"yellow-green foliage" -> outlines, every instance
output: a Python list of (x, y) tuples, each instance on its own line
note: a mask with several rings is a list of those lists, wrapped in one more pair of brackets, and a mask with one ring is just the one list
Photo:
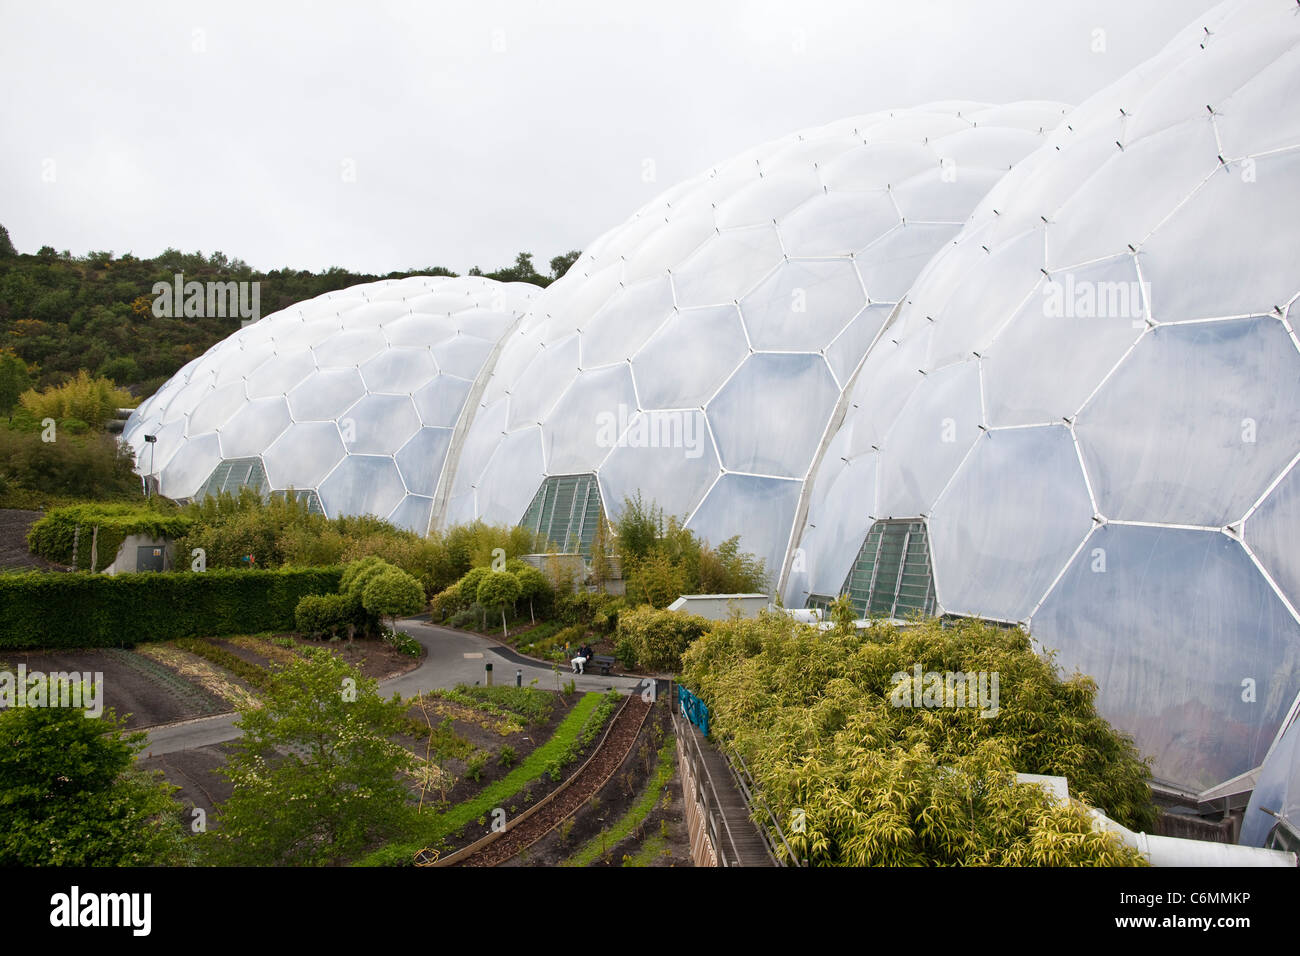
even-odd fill
[[(1115, 732), (1094, 710), (1095, 684), (1083, 675), (1060, 681), (1051, 660), (1036, 656), (1025, 632), (966, 620), (947, 627), (934, 620), (907, 629), (881, 623), (861, 632), (845, 627), (823, 633), (777, 614), (717, 624), (684, 653), (683, 682), (710, 704), (711, 734), (744, 756), (768, 805), (776, 812), (797, 855), (819, 865), (1139, 865), (1142, 859), (1111, 836), (1094, 832), (1078, 807), (1053, 805), (1041, 788), (1013, 784), (1016, 771), (1067, 776), (1072, 796), (1134, 829), (1149, 829), (1156, 816), (1146, 781), (1150, 773), (1128, 738)], [(925, 671), (998, 672), (999, 694), (997, 716), (982, 717), (978, 708), (915, 708), (892, 705), (897, 673), (910, 674), (917, 663)]]
[(678, 671), (681, 666), (681, 656), (688, 646), (709, 630), (711, 622), (703, 617), (643, 605), (620, 614), (617, 630), (618, 642), (628, 641), (627, 649), (635, 658), (636, 666), (652, 671)]
[(425, 536), (401, 529), (373, 516), (327, 518), (308, 512), (305, 505), (287, 497), (273, 497), (267, 502), (250, 489), (242, 489), (238, 496), (224, 494), (190, 505), (185, 513), (196, 520), (196, 528), (182, 544), (186, 554), (193, 548), (204, 548), (209, 567), (247, 567), (244, 556), (252, 554), (258, 567), (343, 565), (371, 556), (379, 557), (418, 579), (429, 597), (458, 581), (471, 567), (475, 555), (483, 555), (481, 565), (491, 561), (493, 548), (502, 548), (508, 556), (529, 551), (534, 539), (530, 532), (476, 522)]
[(96, 428), (114, 417), (118, 407), (132, 407), (138, 402), (127, 390), (117, 388), (109, 379), (93, 377), (83, 369), (71, 380), (43, 391), (29, 390), (20, 395), (19, 403), (37, 419), (52, 418), (58, 421), (74, 418)]
[(665, 514), (656, 504), (643, 502), (639, 494), (625, 500), (613, 527), (628, 599), (633, 602), (665, 607), (682, 594), (703, 593), (746, 593), (765, 592), (767, 585), (767, 574), (763, 562), (751, 554), (740, 551), (740, 537), (733, 537), (713, 548), (684, 526), (685, 519)]

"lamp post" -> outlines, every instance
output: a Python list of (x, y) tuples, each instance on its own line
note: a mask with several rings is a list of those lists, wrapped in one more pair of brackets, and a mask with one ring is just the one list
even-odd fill
[[(152, 435), (146, 434), (144, 438), (150, 449), (150, 461), (149, 474), (153, 473), (154, 453), (154, 446), (156, 445), (157, 435)], [(149, 478), (146, 474), (144, 481), (146, 493), (146, 499), (150, 499)]]

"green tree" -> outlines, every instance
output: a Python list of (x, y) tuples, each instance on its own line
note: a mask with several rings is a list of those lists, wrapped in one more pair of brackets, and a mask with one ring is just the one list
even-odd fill
[(401, 729), (406, 707), (396, 695), (389, 701), (379, 697), (377, 681), (362, 676), (360, 672), (323, 648), (305, 649), (304, 657), (275, 674), (261, 706), (242, 708), (237, 724), (243, 731), (223, 772), (233, 785), (233, 794), (220, 809), (220, 828), (212, 832), (211, 849), (215, 861), (240, 865), (322, 865), (346, 860), (371, 844), (398, 834), (409, 822), (408, 791), (401, 775), (414, 767), (412, 754), (389, 738)]
[(666, 554), (660, 551), (654, 551), (649, 556), (633, 565), (630, 573), (624, 572), (627, 583), (627, 594), (634, 599), (651, 605), (656, 608), (664, 608), (683, 594), (693, 592), (688, 574)]
[(20, 396), (31, 387), (32, 383), (26, 363), (10, 350), (0, 350), (0, 414), (10, 417), (17, 404)]
[(530, 622), (536, 623), (534, 608), (536, 602), (549, 601), (553, 594), (553, 589), (545, 574), (539, 569), (521, 562), (521, 566), (513, 570), (520, 587), (520, 599), (525, 599), (529, 602)]
[(615, 523), (618, 550), (625, 570), (631, 565), (644, 558), (655, 548), (657, 540), (662, 532), (663, 516), (661, 509), (652, 503), (644, 503), (638, 491), (634, 496), (625, 499), (623, 507)]
[(532, 261), (533, 257), (531, 253), (522, 252), (517, 255), (514, 270), (515, 274), (521, 278), (530, 278), (538, 275)]
[(590, 569), (588, 577), (590, 583), (599, 588), (603, 589), (611, 573), (609, 559), (611, 548), (609, 537), (608, 523), (603, 514), (599, 512), (590, 547)]
[(391, 566), (386, 570), (368, 579), (361, 593), (361, 602), (366, 612), (380, 619), (389, 618), (394, 631), (397, 617), (414, 614), (423, 610), (426, 602), (423, 588), (418, 580), (404, 571)]
[[(469, 606), (478, 602), (478, 591), (479, 585), (484, 578), (491, 573), (491, 569), (485, 566), (471, 568), (461, 579), (458, 586), (458, 592), (463, 604)], [(486, 630), (486, 611), (484, 617), (484, 627)]]
[(508, 634), (505, 612), (506, 607), (514, 604), (520, 597), (521, 589), (518, 579), (511, 571), (492, 571), (481, 577), (477, 590), (477, 601), (486, 609), (499, 609), (502, 617), (503, 633)]
[[(11, 239), (7, 228), (0, 224), (0, 258), (9, 258), (17, 256), (18, 253)], [(552, 264), (554, 267), (554, 259)]]
[(551, 276), (553, 280), (557, 280), (563, 277), (573, 265), (581, 256), (581, 250), (572, 250), (568, 252), (554, 257), (550, 261)]
[(739, 536), (725, 540), (715, 548), (703, 548), (700, 553), (699, 564), (700, 593), (763, 593), (767, 591), (768, 581), (764, 561), (751, 554), (739, 551)]
[(87, 717), (83, 710), (64, 707), (23, 707), (0, 712), (0, 866), (104, 866), (173, 865), (187, 861), (189, 854), (180, 820), (184, 809), (172, 799), (173, 787), (134, 766), (134, 754), (144, 746), (144, 733), (125, 733), (123, 723), (110, 708), (98, 718)]
[(127, 356), (120, 356), (108, 360), (100, 366), (98, 375), (118, 385), (125, 385), (138, 382), (140, 377), (140, 370), (134, 358)]

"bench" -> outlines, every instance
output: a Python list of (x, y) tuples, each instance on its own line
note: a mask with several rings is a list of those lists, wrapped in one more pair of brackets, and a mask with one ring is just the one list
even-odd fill
[(586, 667), (590, 668), (593, 666), (599, 668), (602, 675), (609, 675), (617, 662), (616, 657), (605, 655), (594, 655), (587, 663)]

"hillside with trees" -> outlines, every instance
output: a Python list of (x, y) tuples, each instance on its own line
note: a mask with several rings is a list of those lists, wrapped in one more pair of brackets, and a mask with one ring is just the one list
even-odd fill
[[(381, 274), (356, 273), (336, 267), (317, 273), (286, 267), (263, 272), (223, 253), (183, 252), (169, 248), (153, 258), (95, 250), (80, 256), (45, 245), (34, 254), (20, 254), (4, 227), (0, 225), (0, 356), (10, 355), (8, 367), (0, 359), (0, 402), (11, 392), (60, 384), (85, 369), (145, 398), (180, 368), (240, 327), (238, 317), (159, 317), (153, 314), (153, 285), (183, 274), (186, 281), (259, 282), (260, 312), (265, 316), (312, 297), (365, 282), (416, 275), (457, 275), (440, 265)], [(543, 287), (563, 275), (580, 254), (574, 250), (551, 259), (549, 274), (538, 272), (531, 253), (520, 253), (512, 265), (489, 271), (473, 268), (468, 273), (505, 281), (527, 282)], [(20, 359), (26, 370), (18, 369), (13, 359)]]

